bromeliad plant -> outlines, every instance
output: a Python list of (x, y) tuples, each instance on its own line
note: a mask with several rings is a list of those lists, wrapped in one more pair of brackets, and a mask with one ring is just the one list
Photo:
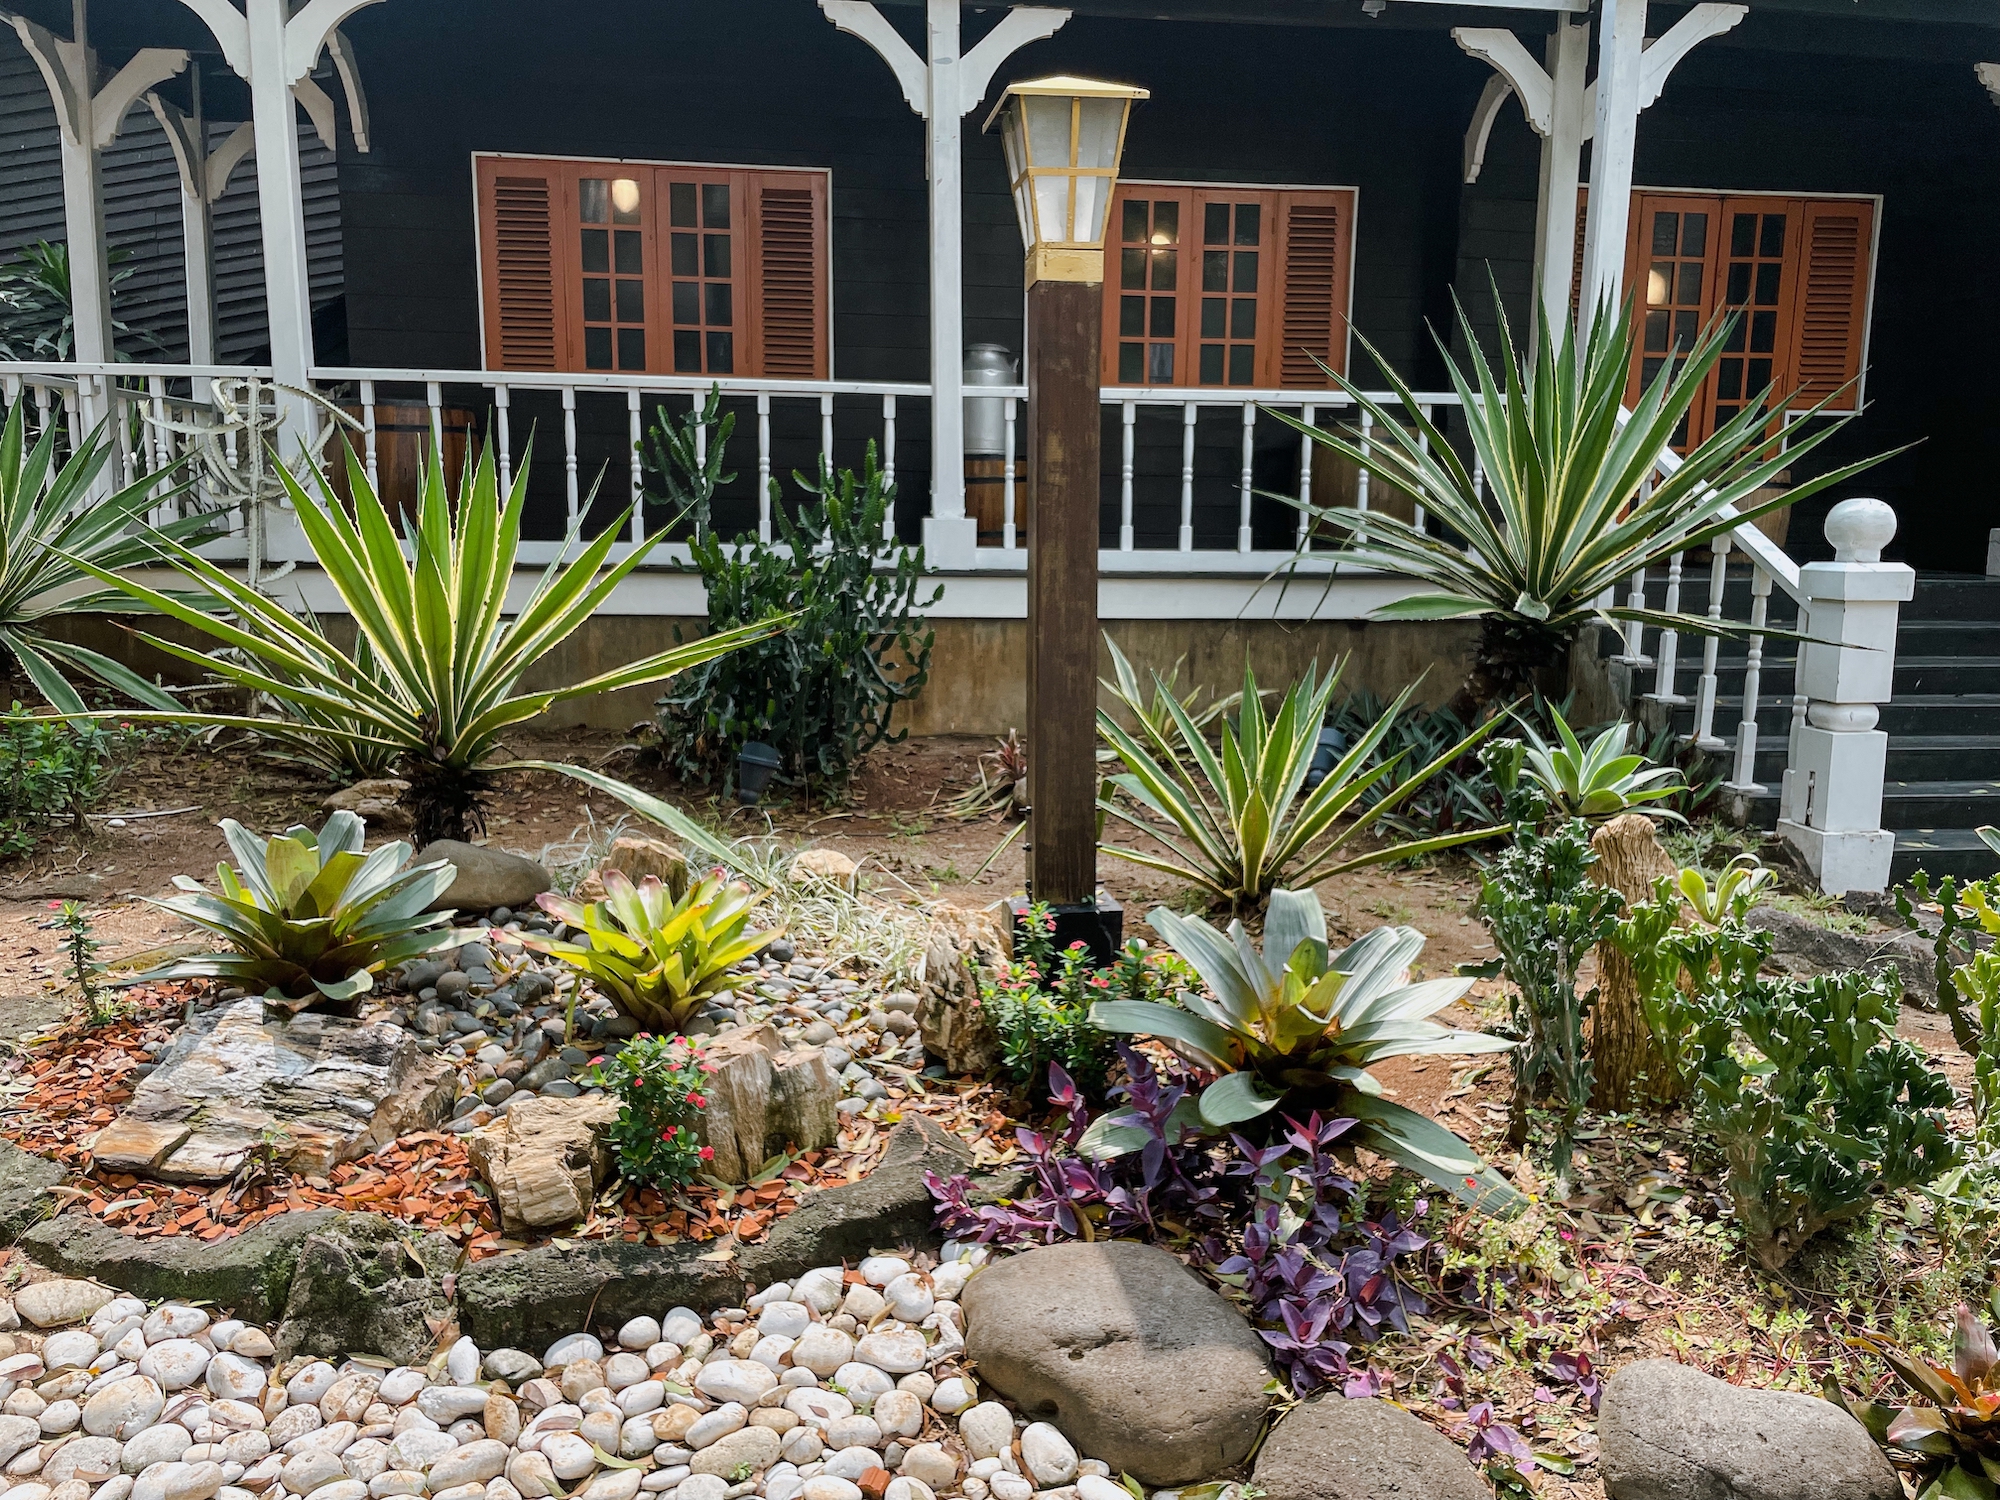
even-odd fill
[(1848, 1341), (1850, 1346), (1881, 1358), (1912, 1393), (1930, 1404), (1896, 1406), (1847, 1396), (1830, 1370), (1824, 1379), (1826, 1398), (1850, 1411), (1883, 1447), (1897, 1452), (1918, 1477), (1918, 1500), (1993, 1500), (2000, 1492), (2000, 1354), (1991, 1331), (1963, 1304), (1957, 1310), (1949, 1365), (1941, 1365), (1883, 1335), (1864, 1333)]
[[(1350, 853), (1435, 775), (1486, 737), (1492, 725), (1475, 730), (1402, 780), (1397, 790), (1367, 803), (1368, 792), (1403, 767), (1404, 756), (1369, 763), (1413, 691), (1406, 688), (1311, 792), (1302, 791), (1343, 663), (1320, 682), (1313, 667), (1285, 693), (1275, 713), (1268, 716), (1253, 673), (1247, 665), (1236, 723), (1222, 722), (1220, 747), (1210, 746), (1201, 722), (1159, 682), (1156, 702), (1165, 712), (1172, 730), (1139, 723), (1144, 742), (1100, 709), (1098, 731), (1127, 769), (1105, 779), (1125, 796), (1102, 796), (1098, 807), (1168, 848), (1166, 856), (1106, 843), (1107, 854), (1177, 877), (1201, 890), (1213, 905), (1239, 911), (1257, 907), (1281, 884), (1302, 890), (1343, 871), (1412, 857), (1499, 835), (1501, 826), (1477, 827)], [(1163, 832), (1146, 814), (1165, 820), (1174, 833)]]
[[(351, 515), (314, 465), (311, 492), (281, 469), (287, 493), (320, 567), (355, 622), (372, 664), (328, 641), (313, 619), (260, 594), (165, 531), (141, 532), (207, 600), (201, 605), (165, 594), (75, 553), (75, 567), (140, 604), (188, 625), (229, 650), (205, 652), (150, 634), (142, 639), (232, 685), (299, 705), (281, 733), (293, 742), (309, 737), (376, 747), (395, 754), (419, 842), (467, 838), (483, 830), (486, 798), (499, 771), (533, 769), (565, 775), (612, 794), (716, 858), (727, 854), (714, 837), (666, 804), (598, 772), (557, 762), (497, 760), (504, 734), (561, 703), (655, 682), (779, 632), (784, 619), (751, 621), (580, 681), (531, 692), (518, 690), (523, 675), (581, 626), (651, 551), (659, 532), (607, 567), (629, 511), (585, 544), (576, 528), (514, 615), (505, 610), (518, 556), (529, 465), (524, 458), (506, 495), (499, 492), (492, 445), (485, 445), (451, 497), (435, 448), (407, 535), (402, 536), (357, 459), (347, 454)], [(267, 721), (243, 715), (156, 712), (129, 716), (264, 730)]]
[(604, 900), (584, 903), (547, 892), (537, 899), (541, 908), (583, 934), (581, 943), (522, 933), (522, 945), (556, 959), (591, 979), (622, 1013), (650, 1031), (682, 1032), (711, 998), (748, 984), (751, 976), (734, 968), (780, 935), (782, 929), (748, 931), (760, 897), (744, 882), (724, 882), (719, 871), (694, 882), (678, 897), (655, 876), (648, 875), (635, 885), (623, 871), (603, 871)]
[[(1377, 619), (1480, 618), (1481, 632), (1472, 670), (1452, 705), (1470, 723), (1490, 704), (1520, 696), (1540, 681), (1553, 692), (1565, 691), (1569, 649), (1580, 629), (1593, 622), (1634, 621), (1704, 636), (1738, 628), (1704, 617), (1603, 602), (1621, 582), (1775, 507), (1841, 484), (1880, 458), (1833, 466), (1767, 503), (1752, 500), (1757, 490), (1842, 429), (1842, 419), (1796, 423), (1785, 446), (1770, 442), (1771, 412), (1791, 403), (1774, 390), (1750, 393), (1739, 414), (1689, 451), (1669, 476), (1654, 472), (1725, 348), (1735, 320), (1713, 324), (1645, 389), (1627, 420), (1620, 409), (1634, 355), (1633, 310), (1602, 305), (1582, 341), (1567, 318), (1557, 332), (1544, 309), (1536, 314), (1533, 360), (1523, 358), (1496, 292), (1501, 348), (1497, 371), (1462, 309), (1457, 313), (1470, 370), (1437, 338), (1472, 454), (1465, 458), (1378, 349), (1359, 339), (1395, 392), (1386, 404), (1325, 365), (1327, 377), (1373, 421), (1369, 433), (1327, 431), (1279, 411), (1271, 414), (1413, 500), (1438, 525), (1438, 535), (1378, 510), (1306, 507), (1315, 522), (1347, 537), (1339, 557), (1427, 587), (1376, 612)], [(1813, 418), (1846, 397), (1845, 387), (1811, 408)]]
[[(156, 537), (174, 543), (197, 540), (215, 524), (212, 515), (181, 518), (152, 533), (144, 525), (147, 512), (161, 502), (163, 473), (154, 473), (101, 499), (90, 490), (113, 455), (101, 424), (60, 467), (55, 462), (56, 423), (49, 423), (31, 447), (26, 443), (24, 415), (28, 402), (15, 400), (0, 433), (0, 644), (57, 712), (79, 714), (86, 708), (64, 671), (83, 674), (157, 709), (173, 709), (174, 701), (129, 668), (96, 651), (52, 636), (47, 628), (52, 619), (75, 614), (132, 614), (149, 607), (121, 590), (120, 575), (159, 560)], [(90, 588), (91, 578), (112, 586)]]
[[(1152, 926), (1196, 971), (1209, 993), (1181, 992), (1175, 1004), (1138, 1000), (1104, 1000), (1091, 1007), (1091, 1020), (1107, 1030), (1154, 1037), (1216, 1080), (1184, 1106), (1199, 1125), (1215, 1130), (1253, 1121), (1276, 1110), (1356, 1118), (1352, 1141), (1393, 1159), (1488, 1213), (1512, 1208), (1518, 1197), (1464, 1140), (1427, 1117), (1386, 1099), (1368, 1067), (1397, 1056), (1474, 1054), (1508, 1050), (1513, 1044), (1500, 1038), (1452, 1030), (1428, 1019), (1467, 992), (1472, 980), (1405, 981), (1426, 939), (1409, 927), (1379, 927), (1339, 952), (1329, 950), (1323, 910), (1313, 892), (1281, 890), (1272, 893), (1261, 953), (1238, 921), (1223, 935), (1201, 921), (1158, 908), (1148, 917)], [(1114, 1115), (1095, 1128), (1085, 1149), (1113, 1155), (1145, 1145)]]
[(318, 833), (299, 825), (265, 841), (228, 818), (219, 825), (239, 868), (217, 864), (217, 894), (187, 876), (174, 877), (181, 895), (153, 903), (221, 939), (231, 951), (174, 960), (142, 975), (142, 979), (217, 978), (263, 994), (268, 1002), (295, 1012), (324, 1001), (348, 1002), (368, 993), (383, 970), (450, 944), (449, 911), (426, 911), (450, 888), (457, 870), (445, 860), (410, 867), (411, 845), (397, 842), (364, 854), (365, 825), (355, 813), (335, 812)]

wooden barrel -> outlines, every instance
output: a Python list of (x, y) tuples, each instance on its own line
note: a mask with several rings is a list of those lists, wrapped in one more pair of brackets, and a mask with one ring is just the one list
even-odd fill
[[(376, 401), (374, 408), (377, 495), (393, 511), (414, 511), (433, 441), (431, 408), (421, 401)], [(476, 461), (478, 454), (476, 427), (479, 415), (468, 406), (446, 405), (438, 409), (442, 435), (442, 463), (447, 489), (455, 495), (468, 454)], [(366, 466), (366, 432), (344, 428), (327, 445), (325, 457), (333, 488), (344, 501), (350, 498), (344, 455), (338, 449), (343, 437)], [(358, 421), (365, 419), (359, 403), (342, 405), (342, 409)]]
[[(966, 457), (965, 462), (966, 512), (977, 524), (977, 545), (984, 547), (1002, 547), (1005, 541), (1005, 488), (1007, 461), (1002, 456)], [(1018, 464), (1016, 470), (1016, 545), (1025, 545), (1023, 509), (1026, 497)]]

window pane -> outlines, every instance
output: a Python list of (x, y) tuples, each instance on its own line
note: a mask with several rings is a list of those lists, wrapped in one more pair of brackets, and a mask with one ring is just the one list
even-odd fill
[(1178, 222), (1179, 202), (1170, 200), (1157, 202), (1153, 206), (1153, 224), (1151, 242), (1156, 245), (1177, 245), (1179, 240)]
[(1651, 254), (1658, 256), (1669, 256), (1674, 255), (1678, 237), (1679, 214), (1670, 212), (1656, 212), (1653, 218)]
[(1156, 343), (1148, 346), (1148, 383), (1155, 385), (1170, 385), (1174, 379), (1174, 358), (1175, 346), (1169, 343)]
[(1674, 267), (1673, 261), (1656, 262), (1649, 268), (1646, 298), (1648, 306), (1666, 306), (1670, 300)]
[(1665, 366), (1666, 360), (1662, 357), (1649, 357), (1642, 360), (1641, 375), (1642, 386), (1650, 386)]
[(1666, 310), (1648, 311), (1645, 316), (1644, 331), (1644, 350), (1649, 353), (1665, 353), (1669, 343), (1670, 315)]
[(1202, 290), (1207, 291), (1227, 291), (1228, 261), (1228, 251), (1206, 251), (1203, 255), (1203, 275)]
[(701, 334), (695, 330), (679, 330), (673, 335), (674, 355), (674, 368), (677, 373), (701, 373)]
[(1222, 339), (1225, 335), (1227, 299), (1219, 297), (1206, 297), (1202, 299), (1200, 336), (1205, 339)]
[(1203, 344), (1200, 350), (1199, 373), (1199, 384), (1206, 386), (1218, 386), (1223, 384), (1224, 354), (1225, 346), (1217, 344)]
[(717, 374), (733, 374), (733, 334), (726, 332), (712, 332), (707, 335), (708, 373)]
[(1143, 289), (1145, 284), (1148, 253), (1144, 248), (1127, 248), (1121, 251), (1121, 287), (1128, 289)]
[(1143, 242), (1147, 237), (1148, 202), (1138, 199), (1126, 199), (1122, 207), (1120, 240), (1128, 244)]
[(1209, 203), (1204, 206), (1204, 243), (1210, 245), (1226, 244), (1228, 240), (1229, 218), (1229, 205), (1225, 203)]
[(676, 324), (691, 325), (700, 323), (700, 282), (676, 282), (673, 286), (673, 319)]
[(1679, 264), (1676, 302), (1682, 306), (1701, 307), (1704, 273), (1703, 263), (1696, 261), (1686, 261)]
[(614, 232), (615, 240), (616, 270), (620, 275), (638, 275), (642, 273), (642, 233), (636, 230), (621, 229)]
[(1238, 298), (1232, 303), (1231, 337), (1235, 339), (1254, 339), (1256, 332), (1256, 300), (1251, 298)]
[(1122, 383), (1135, 384), (1142, 383), (1144, 376), (1144, 345), (1136, 342), (1119, 344), (1118, 380)]
[(640, 222), (640, 189), (637, 181), (629, 178), (619, 178), (610, 183), (610, 197), (613, 222), (619, 224), (636, 224)]
[(1768, 214), (1763, 217), (1759, 249), (1760, 257), (1778, 258), (1783, 256), (1786, 224), (1786, 217), (1782, 214)]
[(1752, 392), (1760, 392), (1770, 383), (1772, 370), (1772, 361), (1768, 359), (1753, 359), (1747, 361), (1747, 384)]
[(1718, 366), (1717, 393), (1720, 398), (1733, 401), (1741, 400), (1743, 393), (1743, 361), (1739, 359), (1723, 359)]
[(1729, 268), (1726, 301), (1732, 305), (1739, 305), (1747, 302), (1749, 298), (1752, 267), (1748, 262), (1733, 262)]
[(1239, 292), (1255, 292), (1258, 288), (1258, 251), (1239, 251), (1234, 254), (1234, 274), (1231, 290)]
[(1723, 426), (1740, 413), (1740, 405), (1718, 405), (1715, 409), (1715, 423), (1717, 427)]
[(1674, 337), (1676, 352), (1684, 355), (1691, 350), (1698, 337), (1698, 315), (1691, 311), (1677, 311), (1674, 315), (1675, 322)]
[(1746, 346), (1747, 330), (1745, 317), (1740, 314), (1734, 318), (1723, 343), (1724, 351), (1728, 353), (1742, 353)]
[(1681, 240), (1681, 255), (1686, 256), (1703, 256), (1706, 252), (1706, 235), (1708, 214), (1704, 213), (1689, 213), (1684, 216)]
[(644, 310), (643, 282), (636, 280), (620, 280), (617, 284), (617, 320), (622, 323), (643, 323), (645, 315)]
[(673, 226), (691, 228), (696, 226), (696, 184), (675, 181), (670, 188), (670, 221)]
[(1152, 289), (1156, 291), (1172, 291), (1177, 289), (1177, 251), (1170, 249), (1160, 249), (1152, 252)]
[(1758, 215), (1739, 213), (1732, 216), (1730, 255), (1740, 258), (1754, 255)]
[(583, 281), (583, 315), (586, 322), (611, 322), (610, 299), (610, 282), (604, 279), (588, 278)]
[(604, 273), (609, 271), (609, 242), (608, 231), (601, 229), (583, 229), (581, 235), (582, 268), (586, 272)]
[(1176, 330), (1176, 298), (1169, 296), (1153, 297), (1151, 305), (1149, 336), (1153, 338), (1174, 338)]
[(704, 263), (703, 274), (709, 277), (727, 278), (731, 275), (730, 264), (730, 237), (722, 234), (708, 234), (703, 236)]
[(730, 191), (727, 183), (719, 184), (703, 184), (702, 189), (703, 227), (710, 229), (730, 229)]
[(1238, 203), (1235, 210), (1235, 244), (1257, 246), (1261, 241), (1261, 205), (1253, 203)]
[(1248, 386), (1254, 384), (1254, 347), (1246, 344), (1229, 345), (1228, 370), (1228, 383), (1233, 386)]
[(608, 370), (612, 368), (611, 347), (611, 330), (606, 327), (587, 327), (585, 331), (585, 362), (588, 370)]
[(617, 329), (618, 369), (629, 371), (643, 371), (646, 365), (645, 350), (645, 336), (643, 328), (623, 327)]
[(1756, 303), (1761, 306), (1774, 306), (1778, 303), (1782, 265), (1776, 262), (1769, 262), (1758, 265), (1757, 272)]
[(730, 327), (733, 323), (733, 288), (729, 282), (711, 282), (705, 286), (705, 322), (712, 327)]
[(1753, 353), (1772, 353), (1775, 349), (1776, 312), (1759, 311), (1751, 314), (1750, 348)]
[(1119, 334), (1124, 337), (1142, 337), (1144, 332), (1146, 298), (1142, 295), (1124, 295), (1119, 300)]
[(601, 224), (607, 220), (607, 180), (586, 178), (579, 181), (579, 217), (582, 223)]
[(699, 275), (697, 238), (694, 234), (676, 233), (671, 236), (671, 274), (678, 277), (690, 277)]

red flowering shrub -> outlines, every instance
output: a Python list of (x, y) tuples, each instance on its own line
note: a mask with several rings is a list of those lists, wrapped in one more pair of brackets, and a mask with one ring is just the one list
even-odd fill
[(702, 1090), (714, 1066), (703, 1060), (695, 1044), (683, 1036), (661, 1037), (641, 1033), (613, 1056), (593, 1058), (588, 1080), (609, 1089), (620, 1099), (620, 1112), (609, 1134), (627, 1182), (669, 1188), (691, 1183), (714, 1152), (699, 1142), (696, 1125), (707, 1100)]

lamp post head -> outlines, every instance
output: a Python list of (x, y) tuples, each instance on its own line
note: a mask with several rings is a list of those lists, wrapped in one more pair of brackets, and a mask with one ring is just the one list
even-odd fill
[(1066, 75), (1009, 84), (984, 127), (1000, 126), (1012, 192), (1027, 254), (1026, 279), (1029, 285), (1042, 280), (1103, 283), (1103, 241), (1131, 104), (1150, 95), (1147, 90)]

